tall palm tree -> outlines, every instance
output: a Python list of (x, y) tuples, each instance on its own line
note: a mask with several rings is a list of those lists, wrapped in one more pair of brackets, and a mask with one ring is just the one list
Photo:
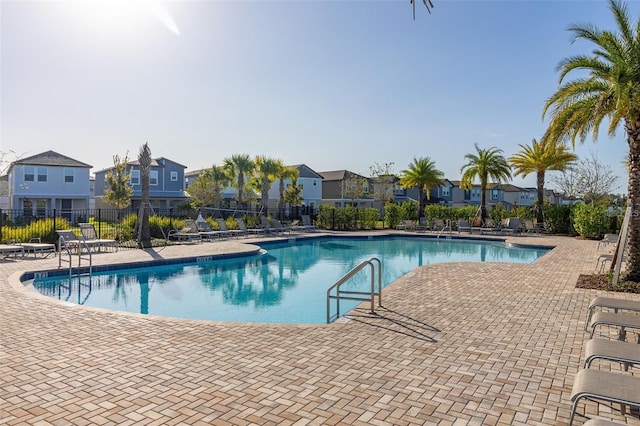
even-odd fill
[[(560, 87), (544, 104), (543, 116), (550, 112), (550, 123), (544, 138), (565, 142), (570, 141), (574, 146), (577, 138), (581, 144), (589, 134), (596, 141), (600, 125), (605, 118), (609, 120), (608, 134), (612, 136), (621, 124), (625, 128), (629, 150), (628, 204), (632, 210), (629, 226), (628, 244), (629, 248), (627, 269), (629, 281), (640, 281), (640, 215), (635, 210), (640, 204), (640, 21), (631, 23), (625, 4), (615, 0), (609, 0), (609, 5), (617, 26), (616, 31), (601, 30), (593, 25), (570, 25), (569, 30), (574, 34), (574, 40), (587, 40), (595, 46), (592, 54), (571, 56), (561, 61), (558, 66)], [(571, 71), (578, 71), (578, 76), (573, 80), (564, 82)]]
[(539, 142), (534, 138), (530, 146), (520, 144), (520, 151), (513, 155), (508, 160), (515, 172), (515, 176), (521, 175), (524, 177), (531, 173), (536, 173), (537, 192), (536, 215), (538, 223), (543, 223), (544, 184), (546, 171), (563, 171), (577, 160), (578, 156), (574, 153), (570, 152), (566, 146), (544, 139)]
[(222, 198), (222, 191), (226, 185), (228, 185), (231, 180), (227, 171), (223, 166), (218, 166), (214, 164), (214, 165), (203, 173), (211, 180), (213, 195), (213, 202), (214, 206), (220, 207), (220, 203)]
[(289, 180), (292, 184), (296, 182), (299, 176), (299, 172), (297, 168), (288, 166), (285, 166), (281, 161), (279, 164), (279, 168), (276, 174), (276, 177), (279, 181), (279, 198), (278, 205), (280, 220), (284, 220), (285, 189), (285, 180)]
[(465, 155), (467, 163), (461, 167), (462, 176), (460, 186), (464, 189), (471, 189), (476, 178), (480, 179), (481, 199), (481, 203), (480, 207), (481, 213), (481, 219), (483, 223), (487, 216), (486, 207), (486, 192), (490, 178), (498, 184), (503, 181), (511, 181), (511, 171), (509, 165), (502, 154), (503, 150), (493, 147), (483, 150), (475, 143), (476, 154), (470, 153)]
[(408, 169), (401, 171), (400, 182), (403, 188), (417, 188), (419, 196), (419, 205), (418, 216), (421, 217), (424, 215), (424, 206), (423, 195), (426, 190), (426, 198), (430, 200), (430, 188), (438, 185), (443, 181), (444, 177), (443, 172), (437, 169), (433, 160), (428, 157), (414, 158), (413, 162), (409, 164)]
[(138, 158), (140, 171), (141, 187), (141, 213), (138, 238), (138, 248), (146, 248), (151, 247), (151, 239), (149, 221), (150, 193), (150, 185), (149, 181), (152, 161), (151, 152), (147, 142), (141, 147)]
[(262, 211), (266, 213), (268, 204), (268, 193), (271, 187), (271, 184), (276, 180), (276, 176), (281, 165), (281, 161), (273, 158), (262, 155), (256, 157), (255, 162), (256, 170), (258, 174), (258, 178), (260, 185), (261, 200), (260, 203)]
[(228, 175), (236, 178), (236, 186), (238, 193), (238, 205), (244, 206), (244, 196), (245, 176), (250, 174), (254, 170), (255, 166), (254, 162), (248, 154), (235, 154), (230, 157), (225, 159), (223, 166), (228, 173)]

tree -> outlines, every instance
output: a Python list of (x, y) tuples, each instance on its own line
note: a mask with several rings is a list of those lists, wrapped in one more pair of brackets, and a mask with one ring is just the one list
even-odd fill
[[(284, 220), (284, 216), (285, 192), (286, 190), (285, 185), (285, 180), (289, 180), (291, 183), (291, 185), (295, 185), (297, 180), (299, 176), (299, 171), (294, 167), (286, 166), (280, 161), (278, 170), (276, 176), (279, 181), (279, 198), (278, 205), (280, 220)], [(299, 205), (300, 200), (299, 202), (295, 205)]]
[(597, 204), (612, 198), (610, 195), (617, 180), (617, 176), (613, 172), (610, 166), (599, 162), (595, 155), (592, 153), (590, 158), (582, 159), (574, 166), (563, 172), (561, 176), (554, 178), (554, 182), (560, 191), (569, 198), (574, 199), (580, 199), (590, 204)]
[(189, 185), (188, 192), (191, 199), (190, 204), (194, 209), (214, 205), (216, 199), (216, 195), (213, 188), (213, 180), (210, 174), (206, 172), (201, 174)]
[(428, 157), (414, 158), (413, 162), (409, 164), (408, 169), (401, 171), (400, 182), (403, 188), (418, 188), (419, 200), (418, 217), (424, 217), (424, 193), (426, 190), (426, 199), (430, 200), (430, 189), (442, 183), (445, 175), (440, 170), (436, 169), (434, 161)]
[(117, 155), (113, 156), (114, 169), (108, 171), (105, 177), (106, 186), (105, 186), (103, 202), (120, 210), (129, 207), (131, 204), (131, 198), (133, 195), (133, 188), (130, 184), (130, 175), (127, 171), (128, 159), (128, 154), (122, 159)]
[[(426, 8), (429, 14), (431, 13), (431, 9), (435, 7), (434, 6), (431, 0), (422, 0), (422, 2)], [(413, 18), (415, 21), (415, 5), (417, 1), (418, 0), (410, 0), (413, 10)]]
[(138, 160), (140, 169), (141, 185), (141, 204), (139, 218), (140, 223), (138, 237), (138, 248), (146, 248), (151, 247), (151, 239), (149, 221), (150, 189), (149, 183), (152, 160), (151, 152), (147, 142), (141, 148), (139, 153)]
[(282, 164), (280, 160), (275, 159), (262, 155), (264, 156), (257, 156), (255, 160), (255, 166), (257, 170), (261, 197), (260, 205), (263, 212), (267, 212), (268, 202), (268, 194), (272, 184), (276, 179), (277, 174)]
[(213, 196), (213, 205), (219, 205), (222, 200), (222, 192), (224, 188), (228, 185), (231, 180), (227, 172), (223, 166), (214, 165), (204, 173), (211, 179)]
[(394, 163), (390, 162), (382, 165), (375, 163), (370, 168), (371, 177), (373, 184), (373, 196), (374, 200), (380, 201), (383, 209), (385, 203), (393, 198), (394, 188), (395, 182), (397, 178), (392, 171)]
[(467, 163), (461, 167), (462, 178), (461, 179), (460, 187), (464, 189), (471, 189), (476, 178), (480, 179), (481, 201), (480, 209), (481, 211), (481, 220), (483, 223), (487, 216), (486, 205), (486, 192), (490, 178), (498, 184), (503, 181), (511, 181), (511, 171), (509, 165), (506, 160), (502, 155), (503, 150), (493, 147), (483, 150), (475, 143), (476, 154), (471, 153), (464, 155)]
[(537, 194), (536, 213), (537, 223), (543, 223), (544, 188), (545, 180), (545, 175), (547, 171), (563, 171), (577, 160), (577, 155), (569, 151), (566, 146), (546, 140), (539, 142), (534, 138), (530, 146), (519, 144), (521, 150), (508, 159), (509, 162), (514, 169), (516, 176), (521, 175), (525, 177), (532, 173), (536, 173)]
[(368, 183), (367, 179), (361, 176), (347, 172), (344, 179), (342, 183), (342, 197), (351, 200), (352, 205), (357, 206), (357, 200), (364, 198), (366, 194), (366, 190)]
[(238, 194), (238, 206), (244, 206), (245, 186), (245, 176), (250, 174), (254, 170), (255, 165), (248, 154), (237, 154), (224, 160), (224, 167), (231, 179), (237, 179), (235, 184)]
[[(640, 212), (636, 213), (640, 200), (640, 26), (640, 20), (632, 24), (624, 3), (614, 0), (609, 0), (609, 6), (615, 20), (617, 28), (615, 32), (599, 29), (593, 25), (587, 24), (582, 25), (574, 24), (569, 27), (574, 36), (574, 40), (585, 40), (595, 45), (591, 55), (575, 55), (562, 60), (558, 66), (560, 87), (545, 103), (543, 110), (543, 118), (549, 111), (550, 121), (545, 137), (564, 142), (570, 141), (575, 146), (576, 140), (583, 144), (589, 134), (596, 142), (601, 122), (609, 119), (608, 134), (613, 137), (617, 128), (621, 125), (625, 128), (629, 150), (628, 202), (632, 212), (629, 224), (628, 245), (627, 280), (640, 281)], [(572, 71), (577, 71), (578, 75), (574, 80), (564, 81)]]

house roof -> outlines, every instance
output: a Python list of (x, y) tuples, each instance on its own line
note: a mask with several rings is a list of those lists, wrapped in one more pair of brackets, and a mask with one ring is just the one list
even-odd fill
[(321, 179), (324, 177), (320, 174), (316, 172), (305, 164), (299, 164), (295, 165), (292, 165), (288, 167), (296, 168), (298, 170), (300, 179), (301, 178), (316, 178)]
[(319, 175), (322, 176), (323, 180), (329, 181), (338, 180), (336, 181), (344, 180), (349, 177), (360, 177), (365, 179), (367, 178), (356, 173), (345, 170), (338, 170), (336, 171), (328, 171), (318, 172)]
[(12, 163), (11, 168), (14, 165), (29, 165), (48, 166), (69, 167), (92, 168), (93, 166), (79, 161), (50, 150), (45, 152), (28, 157), (17, 160)]
[[(186, 166), (171, 160), (164, 157), (160, 157), (152, 160), (151, 165), (153, 167), (159, 167), (164, 164), (164, 160), (168, 161), (177, 165), (181, 167), (186, 168)], [(126, 162), (128, 166), (139, 166), (139, 161), (137, 159)], [(114, 169), (116, 167), (113, 166), (97, 171), (96, 174), (109, 171)], [(193, 173), (195, 172), (190, 172)]]

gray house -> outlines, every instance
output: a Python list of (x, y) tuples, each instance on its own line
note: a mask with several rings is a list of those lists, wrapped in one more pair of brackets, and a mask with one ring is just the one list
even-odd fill
[[(185, 166), (163, 157), (152, 160), (149, 179), (150, 197), (151, 208), (155, 211), (162, 212), (172, 208), (177, 208), (190, 200), (185, 192), (185, 178), (184, 174)], [(127, 164), (127, 171), (130, 175), (130, 184), (134, 189), (131, 208), (135, 209), (139, 208), (141, 196), (141, 185), (140, 168), (137, 160), (131, 161)], [(95, 182), (96, 208), (112, 208), (102, 201), (105, 191), (107, 173), (114, 170), (114, 167), (95, 172)]]

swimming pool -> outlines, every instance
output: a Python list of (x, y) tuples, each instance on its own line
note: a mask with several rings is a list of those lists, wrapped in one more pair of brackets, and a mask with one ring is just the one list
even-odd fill
[[(172, 317), (239, 322), (303, 324), (326, 324), (326, 292), (328, 288), (360, 262), (376, 256), (383, 264), (382, 282), (385, 287), (416, 267), (433, 263), (467, 261), (472, 262), (507, 262), (530, 263), (546, 253), (549, 248), (511, 246), (501, 242), (425, 238), (391, 237), (361, 238), (346, 237), (332, 238), (324, 237), (260, 245), (265, 249), (259, 255), (202, 262), (148, 267), (113, 271), (72, 277), (66, 276), (34, 279), (33, 287), (42, 294), (67, 302), (114, 310)], [(348, 290), (367, 290), (370, 285), (370, 274), (368, 267), (347, 283)], [(358, 302), (341, 301), (341, 313), (356, 306)]]

